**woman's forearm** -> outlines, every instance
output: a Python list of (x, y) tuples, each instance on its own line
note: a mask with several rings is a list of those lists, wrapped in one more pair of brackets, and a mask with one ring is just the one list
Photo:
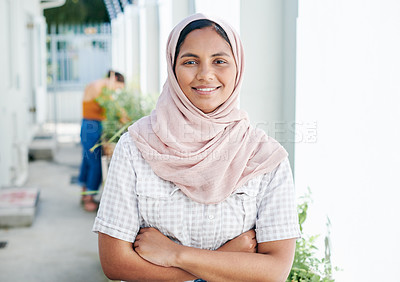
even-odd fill
[(142, 258), (154, 264), (167, 267), (177, 267), (196, 276), (208, 281), (285, 281), (291, 267), (293, 259), (295, 246), (295, 239), (284, 240), (261, 243), (257, 245), (258, 253), (246, 252), (238, 252), (216, 251), (205, 250), (179, 245), (173, 242), (157, 230), (153, 228), (141, 228), (134, 244), (135, 250)]
[(184, 281), (196, 279), (196, 277), (181, 269), (173, 267), (164, 267), (153, 264), (140, 257), (132, 248), (132, 243), (120, 240), (109, 236), (105, 234), (99, 233), (99, 249), (101, 264), (104, 272), (107, 277), (112, 280), (137, 281)]
[(208, 281), (272, 281), (285, 281), (288, 273), (290, 269), (291, 261), (289, 263), (272, 254), (249, 253), (237, 252), (218, 252), (180, 246), (173, 265), (204, 279)]
[[(197, 277), (179, 268), (173, 267), (164, 267), (153, 264), (142, 258), (134, 251), (131, 243), (120, 240), (101, 233), (99, 233), (99, 246), (101, 263), (102, 263), (103, 270), (107, 277), (114, 280), (137, 281), (184, 281), (196, 279)], [(256, 245), (254, 229), (246, 232), (222, 246), (219, 250), (228, 251), (255, 252)]]

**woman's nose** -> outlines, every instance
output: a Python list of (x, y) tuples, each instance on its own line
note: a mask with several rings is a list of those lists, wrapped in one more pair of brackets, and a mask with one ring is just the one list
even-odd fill
[(197, 75), (197, 79), (200, 80), (213, 80), (214, 77), (214, 73), (212, 68), (213, 67), (208, 64), (200, 64), (198, 70)]

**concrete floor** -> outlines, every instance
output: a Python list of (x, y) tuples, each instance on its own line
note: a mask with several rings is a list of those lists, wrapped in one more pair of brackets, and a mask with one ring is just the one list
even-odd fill
[(97, 240), (97, 235), (91, 232), (95, 214), (84, 211), (80, 205), (80, 186), (71, 183), (71, 177), (78, 176), (81, 150), (79, 144), (75, 142), (68, 142), (59, 145), (53, 161), (34, 161), (29, 163), (29, 177), (25, 187), (37, 187), (40, 191), (40, 195), (35, 218), (31, 227), (19, 228), (0, 229), (0, 241), (8, 242), (5, 248), (0, 248), (0, 281), (36, 281), (40, 282), (53, 281), (79, 281), (96, 282), (109, 281), (103, 274), (98, 257)]

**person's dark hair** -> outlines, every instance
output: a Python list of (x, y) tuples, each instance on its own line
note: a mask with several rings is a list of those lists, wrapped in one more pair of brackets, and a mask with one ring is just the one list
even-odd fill
[(111, 73), (114, 73), (116, 81), (124, 83), (125, 81), (124, 77), (121, 73), (111, 70), (109, 70), (107, 74), (108, 79), (109, 78), (111, 77)]
[(206, 27), (213, 27), (218, 34), (232, 47), (232, 46), (228, 37), (224, 29), (218, 24), (210, 20), (206, 19), (199, 19), (201, 20), (196, 20), (191, 22), (187, 25), (185, 27), (181, 32), (177, 42), (176, 49), (174, 57), (174, 70), (175, 72), (176, 60), (178, 55), (181, 47), (184, 41), (188, 34), (194, 30), (198, 29), (202, 29)]

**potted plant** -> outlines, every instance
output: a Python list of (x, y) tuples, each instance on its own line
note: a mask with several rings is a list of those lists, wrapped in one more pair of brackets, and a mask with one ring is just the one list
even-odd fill
[(150, 114), (156, 103), (156, 95), (145, 95), (136, 87), (115, 90), (111, 90), (104, 87), (102, 93), (95, 99), (105, 111), (105, 120), (102, 121), (102, 126), (103, 128), (101, 137), (98, 143), (90, 149), (93, 150), (102, 145), (102, 161), (103, 181), (106, 178), (108, 167), (114, 148), (120, 137), (126, 131), (129, 126), (142, 117)]
[[(315, 252), (319, 249), (315, 246), (318, 235), (310, 236), (304, 236), (297, 240), (294, 260), (292, 268), (286, 282), (331, 282), (335, 281), (332, 277), (332, 273), (333, 267), (331, 262), (330, 241), (330, 221), (327, 217), (327, 234), (324, 239), (325, 247), (325, 258), (318, 258)], [(307, 213), (309, 205), (311, 202), (311, 192), (309, 188), (307, 193), (301, 198), (302, 202), (298, 206), (298, 210), (300, 229), (303, 232), (303, 225), (307, 217)], [(339, 270), (336, 266), (334, 270)]]

